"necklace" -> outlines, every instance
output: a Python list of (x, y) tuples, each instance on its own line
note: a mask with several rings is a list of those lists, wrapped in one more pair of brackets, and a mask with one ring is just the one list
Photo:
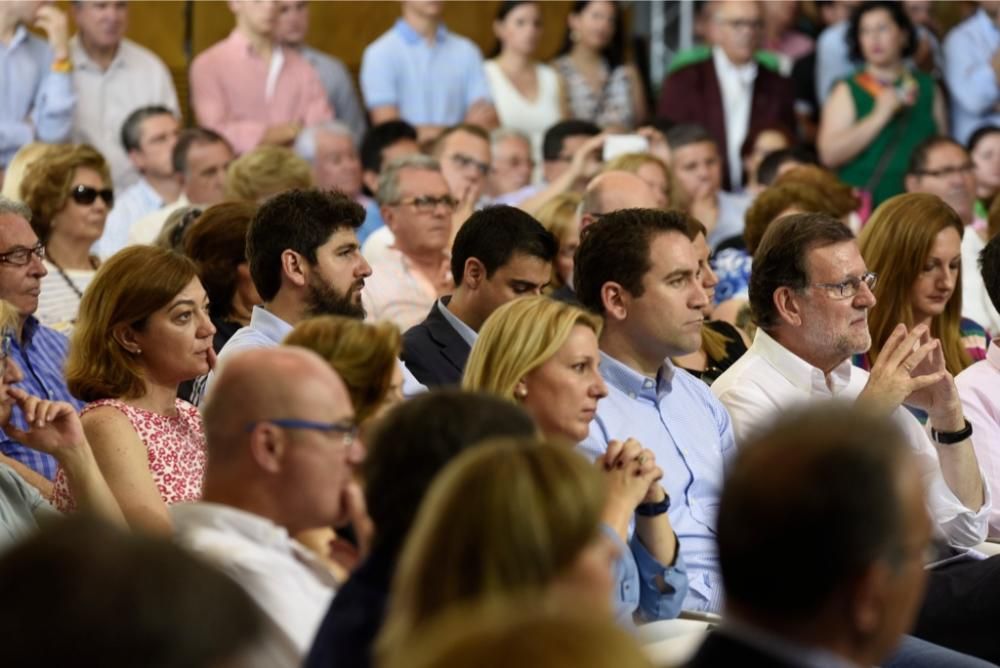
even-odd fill
[[(54, 266), (59, 274), (65, 282), (80, 300), (83, 296), (83, 292), (66, 273), (60, 265), (49, 255), (47, 258), (48, 262)], [(92, 257), (88, 260), (93, 268), (96, 269), (95, 263)]]

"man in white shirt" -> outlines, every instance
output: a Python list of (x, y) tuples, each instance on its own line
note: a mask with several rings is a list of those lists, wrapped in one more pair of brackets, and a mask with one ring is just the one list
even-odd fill
[(265, 639), (246, 660), (253, 666), (300, 666), (338, 584), (320, 558), (290, 536), (302, 531), (365, 518), (362, 491), (352, 476), (364, 453), (356, 437), (353, 407), (344, 383), (326, 362), (313, 352), (292, 347), (246, 351), (231, 361), (221, 373), (203, 411), (209, 457), (201, 502), (175, 506), (172, 511), (180, 542), (218, 565), (250, 594), (267, 616)]
[[(915, 635), (950, 648), (988, 658), (997, 649), (983, 625), (997, 613), (983, 610), (985, 596), (994, 600), (1000, 583), (1000, 560), (979, 561), (962, 556), (966, 549), (985, 540), (991, 503), (970, 438), (971, 433), (952, 377), (947, 373), (938, 341), (921, 325), (908, 332), (902, 324), (891, 335), (870, 374), (850, 364), (853, 355), (867, 351), (871, 344), (866, 314), (876, 303), (871, 289), (877, 277), (867, 271), (852, 232), (838, 220), (822, 213), (792, 214), (771, 224), (756, 252), (749, 290), (750, 306), (759, 328), (750, 350), (715, 381), (711, 388), (730, 413), (738, 447), (754, 438), (782, 413), (801, 405), (838, 399), (853, 401), (877, 414), (890, 415), (898, 422), (921, 463), (930, 512), (940, 538), (932, 572), (929, 593)], [(904, 407), (904, 402), (927, 411), (930, 435)], [(956, 629), (977, 631), (972, 642)], [(984, 656), (981, 642), (989, 642)]]
[(173, 166), (172, 154), (180, 129), (179, 121), (170, 109), (159, 105), (138, 108), (129, 115), (121, 129), (121, 140), (129, 159), (139, 172), (139, 180), (116, 196), (114, 207), (109, 214), (101, 237), (94, 246), (94, 252), (106, 259), (127, 245), (130, 229), (141, 217), (177, 200), (181, 187)]
[(1000, 124), (1000, 22), (1000, 2), (978, 2), (979, 10), (950, 31), (944, 42), (944, 73), (951, 99), (951, 114), (954, 136), (959, 141), (965, 143), (976, 129), (983, 126)]
[(161, 60), (150, 51), (125, 38), (128, 18), (127, 2), (112, 2), (71, 2), (71, 8), (78, 33), (70, 40), (70, 54), (73, 66), (73, 82), (77, 100), (72, 136), (73, 143), (89, 143), (99, 150), (110, 164), (115, 190), (122, 190), (136, 181), (139, 176), (135, 166), (130, 162), (119, 139), (123, 121), (136, 108), (153, 105), (163, 105), (179, 116), (177, 95), (169, 72)]

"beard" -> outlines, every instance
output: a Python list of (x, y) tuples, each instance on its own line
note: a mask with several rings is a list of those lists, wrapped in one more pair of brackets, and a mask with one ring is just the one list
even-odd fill
[[(308, 287), (306, 298), (306, 316), (331, 315), (336, 315), (359, 319), (363, 319), (366, 313), (359, 299), (356, 303), (353, 295), (361, 289), (354, 290), (358, 283), (354, 283), (347, 293), (341, 293), (331, 286), (324, 282), (318, 272), (310, 272)], [(363, 287), (363, 280), (359, 284)]]

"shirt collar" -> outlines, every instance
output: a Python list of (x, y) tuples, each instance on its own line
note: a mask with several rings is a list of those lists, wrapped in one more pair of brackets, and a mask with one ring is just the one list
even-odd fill
[(720, 77), (735, 78), (745, 85), (751, 85), (757, 76), (757, 64), (755, 60), (751, 59), (751, 61), (743, 65), (736, 65), (732, 63), (721, 48), (716, 46), (712, 51), (714, 65), (717, 73)]
[[(231, 44), (242, 52), (260, 58), (261, 56), (256, 51), (253, 46), (247, 38), (238, 28), (234, 28), (228, 38)], [(281, 46), (277, 43), (272, 44), (272, 51), (274, 54), (281, 52)]]
[[(99, 72), (105, 71), (92, 60), (83, 47), (78, 33), (69, 40), (70, 52), (73, 63), (74, 69), (87, 69)], [(106, 71), (127, 66), (127, 61), (124, 55), (126, 47), (126, 40), (123, 38), (119, 44), (114, 57)]]
[[(395, 24), (394, 28), (398, 35), (409, 45), (414, 45), (424, 41), (424, 37), (417, 32), (403, 19), (399, 18)], [(443, 24), (439, 24), (436, 31), (435, 38), (435, 42), (439, 44), (443, 42), (448, 34)]]
[(849, 384), (853, 367), (850, 358), (846, 359), (827, 375), (820, 369), (810, 364), (790, 351), (761, 329), (758, 329), (751, 347), (753, 352), (769, 362), (779, 373), (800, 390), (808, 394), (836, 395), (843, 391)]
[(6, 47), (6, 51), (11, 51), (21, 43), (27, 40), (29, 34), (26, 27), (22, 24), (20, 24), (16, 27), (11, 40)]
[(607, 382), (633, 399), (641, 396), (654, 400), (669, 392), (674, 374), (674, 367), (669, 358), (665, 360), (659, 369), (655, 380), (643, 375), (602, 351), (600, 355), (600, 372)]
[(436, 307), (441, 314), (447, 321), (457, 332), (464, 341), (470, 345), (470, 347), (474, 345), (477, 339), (477, 333), (463, 321), (452, 313), (447, 307), (447, 302), (450, 301), (450, 297), (444, 297), (437, 300)]
[(258, 331), (271, 340), (277, 345), (281, 343), (284, 338), (294, 327), (261, 306), (254, 306), (252, 310), (251, 318), (249, 326), (253, 329)]

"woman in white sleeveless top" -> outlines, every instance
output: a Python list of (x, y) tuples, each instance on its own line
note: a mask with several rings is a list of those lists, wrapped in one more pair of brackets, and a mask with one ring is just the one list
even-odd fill
[(542, 138), (545, 130), (566, 116), (559, 77), (552, 67), (539, 63), (534, 54), (542, 33), (541, 10), (536, 2), (502, 2), (493, 27), (499, 44), (493, 58), (484, 63), (485, 71), (501, 126), (518, 130), (531, 137), (536, 162), (540, 160)]

